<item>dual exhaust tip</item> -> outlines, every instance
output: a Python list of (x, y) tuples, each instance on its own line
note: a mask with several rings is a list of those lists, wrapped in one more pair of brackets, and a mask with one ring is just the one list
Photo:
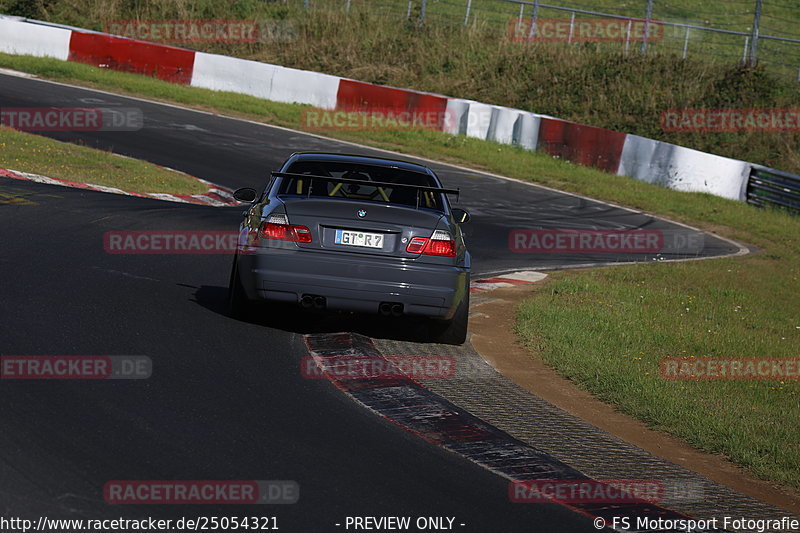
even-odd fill
[(397, 303), (386, 302), (382, 302), (379, 306), (379, 311), (381, 315), (388, 316), (393, 316), (398, 317), (403, 314), (403, 304)]
[(309, 295), (303, 295), (300, 300), (301, 307), (306, 308), (325, 309), (326, 305), (326, 301), (325, 297), (321, 296)]
[[(307, 309), (313, 308), (320, 310), (326, 308), (326, 298), (322, 296), (305, 294), (301, 297), (300, 302), (301, 307)], [(383, 302), (379, 306), (379, 311), (381, 315), (398, 317), (403, 315), (404, 310), (403, 303)]]

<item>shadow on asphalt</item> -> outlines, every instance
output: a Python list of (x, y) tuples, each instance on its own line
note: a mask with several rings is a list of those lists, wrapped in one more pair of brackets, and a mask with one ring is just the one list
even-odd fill
[(423, 317), (386, 317), (371, 314), (306, 310), (292, 304), (272, 304), (262, 303), (254, 304), (252, 311), (247, 319), (241, 319), (230, 317), (227, 306), (228, 287), (202, 285), (195, 293), (194, 302), (217, 314), (224, 316), (228, 319), (298, 334), (336, 333), (341, 332), (357, 333), (373, 338), (422, 343), (432, 342), (431, 321)]

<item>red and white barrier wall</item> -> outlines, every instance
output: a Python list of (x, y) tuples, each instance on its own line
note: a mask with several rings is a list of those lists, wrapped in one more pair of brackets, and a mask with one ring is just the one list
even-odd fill
[(703, 192), (743, 202), (752, 164), (662, 142), (510, 108), (405, 89), (386, 87), (324, 74), (185, 49), (94, 32), (0, 15), (0, 52), (53, 58), (79, 62), (104, 68), (148, 75), (170, 82), (220, 91), (240, 93), (278, 102), (306, 104), (325, 109), (364, 110), (379, 109), (384, 112), (406, 112), (433, 113), (441, 117), (437, 126), (443, 131), (544, 152), (575, 163), (683, 191)]
[(617, 174), (633, 177), (639, 180), (686, 192), (704, 192), (725, 198), (746, 201), (746, 188), (752, 168), (750, 163), (702, 152), (688, 148), (628, 134), (625, 139)]
[(190, 86), (240, 93), (278, 102), (307, 104), (324, 109), (332, 109), (336, 107), (340, 79), (334, 76), (213, 54), (197, 52), (194, 56), (192, 76), (189, 81)]
[(27, 23), (22, 19), (15, 17), (8, 17), (0, 16), (0, 52), (9, 54), (26, 55), (41, 57), (50, 57), (66, 61), (69, 55), (69, 47), (72, 31), (65, 29), (37, 24)]

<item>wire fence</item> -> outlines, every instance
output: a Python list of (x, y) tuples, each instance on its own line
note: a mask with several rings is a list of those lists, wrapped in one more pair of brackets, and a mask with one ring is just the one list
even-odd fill
[(692, 57), (730, 63), (760, 64), (773, 71), (800, 81), (800, 6), (796, 0), (707, 0), (702, 3), (691, 0), (554, 0), (550, 4), (538, 0), (284, 0), (284, 3), (300, 4), (307, 9), (365, 10), (388, 16), (416, 20), (426, 24), (481, 25), (496, 29), (498, 33), (519, 41), (562, 43), (575, 46), (591, 43), (598, 48), (618, 48), (627, 52), (671, 54), (683, 58)]

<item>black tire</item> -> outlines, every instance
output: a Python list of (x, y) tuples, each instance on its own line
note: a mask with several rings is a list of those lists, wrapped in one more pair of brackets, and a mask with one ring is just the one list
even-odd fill
[(228, 311), (230, 316), (234, 318), (241, 319), (247, 318), (252, 306), (250, 301), (248, 300), (240, 279), (236, 258), (234, 258), (229, 284), (228, 303)]
[(468, 328), (469, 306), (469, 291), (465, 295), (451, 320), (434, 325), (434, 337), (433, 342), (444, 344), (461, 345), (466, 341)]

